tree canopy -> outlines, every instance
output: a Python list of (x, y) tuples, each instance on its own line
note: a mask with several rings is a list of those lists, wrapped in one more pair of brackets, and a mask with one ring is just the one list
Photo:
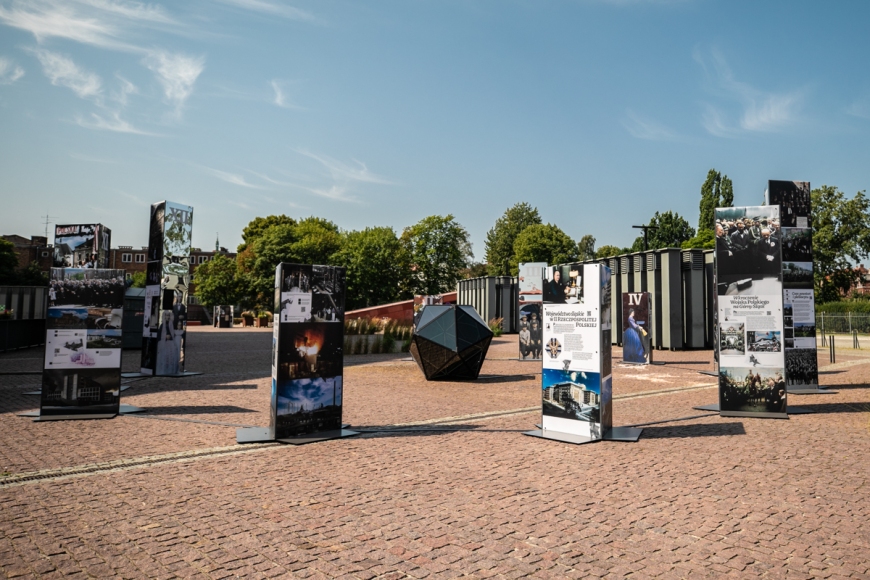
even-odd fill
[(210, 260), (199, 265), (195, 270), (196, 295), (205, 306), (212, 307), (219, 305), (235, 305), (240, 298), (241, 284), (237, 274), (237, 263), (224, 255), (218, 254)]
[(537, 209), (525, 202), (520, 202), (509, 208), (505, 212), (496, 222), (492, 229), (487, 232), (485, 242), (485, 257), (488, 274), (494, 276), (515, 275), (517, 271), (517, 262), (513, 261), (515, 252), (514, 246), (517, 236), (529, 226), (541, 224), (541, 219)]
[(596, 257), (595, 246), (596, 239), (591, 235), (587, 234), (582, 237), (578, 243), (578, 250), (577, 259), (580, 261), (585, 261), (594, 259)]
[(632, 250), (629, 248), (621, 248), (616, 246), (610, 245), (605, 245), (598, 248), (595, 253), (595, 258), (598, 259), (607, 258), (627, 253), (628, 253)]
[[(680, 248), (684, 242), (694, 237), (695, 231), (684, 218), (675, 212), (668, 211), (663, 213), (656, 212), (647, 225), (657, 228), (648, 231), (648, 249), (675, 248)], [(639, 236), (635, 240), (630, 251), (635, 252), (644, 250), (643, 236)]]
[(283, 214), (279, 215), (272, 215), (264, 217), (257, 217), (250, 222), (243, 230), (242, 235), (243, 242), (238, 248), (237, 252), (243, 252), (249, 244), (262, 235), (267, 228), (277, 225), (296, 225), (296, 220)]
[(333, 256), (334, 264), (347, 267), (347, 293), (346, 308), (350, 310), (384, 304), (411, 297), (402, 293), (402, 287), (406, 286), (408, 271), (407, 257), (401, 242), (392, 228), (386, 227), (374, 227), (359, 231), (352, 231), (344, 234), (340, 250)]
[(698, 226), (698, 232), (706, 230), (713, 231), (715, 222), (715, 208), (720, 207), (729, 207), (733, 206), (733, 188), (731, 180), (725, 175), (719, 172), (714, 169), (710, 169), (706, 179), (701, 188), (700, 211)]
[(429, 216), (414, 225), (405, 228), (401, 236), (401, 241), (408, 258), (410, 269), (407, 291), (416, 294), (433, 295), (455, 290), (457, 281), (461, 278), (460, 271), (467, 266), (472, 256), (468, 232), (450, 214), (446, 216)]
[(514, 262), (518, 264), (525, 262), (545, 262), (549, 264), (557, 264), (576, 261), (578, 249), (577, 244), (563, 231), (557, 226), (549, 223), (531, 225), (524, 229), (517, 237), (514, 244)]
[(834, 186), (824, 185), (811, 191), (812, 207), (814, 278), (817, 302), (839, 301), (841, 292), (846, 293), (859, 274), (854, 270), (854, 263), (864, 260), (870, 255), (870, 204), (863, 190), (850, 199)]

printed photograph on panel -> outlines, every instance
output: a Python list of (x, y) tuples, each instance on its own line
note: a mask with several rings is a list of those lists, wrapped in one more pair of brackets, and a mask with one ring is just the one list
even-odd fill
[(41, 402), (41, 414), (88, 414), (117, 412), (120, 389), (120, 370), (95, 368), (85, 369), (69, 369), (46, 370), (43, 375)]
[(346, 275), (345, 269), (341, 267), (314, 265), (312, 269), (312, 317), (315, 322), (343, 322), (344, 314)]
[(785, 262), (782, 267), (783, 277), (783, 287), (787, 289), (813, 289), (813, 262)]
[(57, 268), (103, 268), (107, 266), (110, 238), (110, 230), (99, 224), (80, 224), (76, 225), (57, 225), (55, 229), (55, 237), (53, 255), (53, 265)]
[(163, 254), (163, 237), (164, 229), (165, 201), (151, 205), (151, 209), (149, 233), (149, 245), (148, 262), (162, 262)]
[(311, 265), (283, 265), (282, 270), (282, 276), (279, 309), (279, 317), (280, 323), (302, 323), (312, 321), (312, 282), (313, 274)]
[(622, 293), (623, 335), (623, 362), (645, 364), (649, 362), (650, 346), (650, 318), (649, 293), (638, 292), (638, 293)]
[(782, 181), (768, 181), (768, 205), (781, 207), (781, 217), (782, 227), (790, 228), (795, 227), (812, 227), (811, 208), (811, 194), (809, 182)]
[(343, 363), (343, 325), (313, 323), (281, 324), (279, 342), (281, 352), (278, 353), (278, 379), (283, 380), (341, 375)]
[(745, 323), (727, 323), (719, 325), (719, 351), (721, 356), (743, 356), (745, 353)]
[(530, 302), (541, 302), (543, 298), (544, 278), (544, 272), (547, 267), (547, 263), (543, 262), (535, 262), (533, 263), (521, 263), (518, 267), (518, 300), (521, 305)]
[(718, 295), (753, 295), (776, 294), (780, 292), (780, 279), (782, 266), (781, 251), (782, 242), (779, 221), (779, 208), (775, 206), (717, 208), (715, 229), (716, 233), (716, 254)]
[(51, 329), (88, 329), (88, 308), (82, 307), (49, 307), (47, 311), (46, 324), (46, 328)]
[(750, 352), (782, 352), (782, 340), (781, 333), (777, 331), (747, 331), (747, 347)]
[(567, 371), (544, 368), (543, 373), (542, 385), (543, 391), (543, 415), (589, 422), (600, 422), (601, 377), (599, 373), (576, 371)]
[(192, 231), (192, 221), (193, 207), (166, 202), (165, 207), (163, 238), (163, 255), (162, 260), (164, 281), (164, 287), (174, 287), (179, 283), (187, 285), (184, 281), (189, 275), (189, 259), (191, 247)]
[(814, 322), (805, 323), (801, 322), (796, 322), (798, 323), (794, 323), (794, 339), (803, 338), (815, 338), (816, 334), (816, 326)]
[(782, 258), (784, 262), (794, 261), (795, 262), (812, 262), (812, 228), (783, 228), (783, 239)]
[(276, 436), (283, 437), (322, 431), (341, 429), (342, 376), (336, 376), (277, 381), (276, 414)]
[(53, 268), (51, 272), (51, 279), (49, 283), (49, 306), (93, 306), (114, 309), (123, 307), (126, 284), (123, 270), (105, 269)]
[(818, 367), (817, 352), (815, 348), (810, 348), (804, 349), (800, 348), (786, 351), (785, 355), (786, 373), (787, 382), (788, 386), (818, 386)]
[[(612, 327), (612, 274), (610, 268), (606, 266), (601, 266), (601, 286), (600, 291), (601, 313), (601, 328), (609, 331)], [(582, 291), (582, 283), (581, 285), (581, 293)]]
[(744, 367), (721, 367), (719, 376), (720, 388), (720, 407), (722, 411), (786, 413), (786, 387), (784, 377), (784, 369), (780, 368)]
[(519, 344), (520, 358), (523, 360), (536, 360), (541, 358), (543, 349), (543, 339), (541, 302), (532, 302), (520, 305), (519, 318)]
[(570, 290), (570, 286), (562, 272), (562, 268), (558, 267), (549, 267), (547, 277), (544, 282), (543, 296), (546, 303), (561, 304), (566, 304)]

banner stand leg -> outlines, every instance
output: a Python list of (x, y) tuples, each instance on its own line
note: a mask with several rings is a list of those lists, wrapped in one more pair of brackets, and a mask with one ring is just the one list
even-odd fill
[(121, 378), (127, 379), (134, 378), (181, 378), (205, 374), (202, 372), (198, 372), (186, 371), (182, 373), (166, 375), (160, 375), (144, 374), (140, 372), (127, 372), (121, 373)]
[(718, 403), (712, 404), (699, 406), (695, 406), (692, 408), (696, 410), (707, 411), (713, 411), (718, 412), (720, 411), (720, 407)]
[(568, 433), (558, 432), (551, 430), (533, 430), (521, 433), (524, 435), (579, 445), (580, 444), (593, 443), (601, 440)]
[(268, 427), (250, 427), (237, 429), (237, 443), (241, 444), (250, 443), (276, 442), (296, 445), (300, 445), (342, 438), (354, 436), (361, 433), (343, 428), (342, 429), (318, 432), (298, 436), (276, 439), (273, 431)]
[[(796, 414), (810, 414), (815, 412), (803, 407), (793, 406), (787, 406), (786, 413), (787, 415)], [(693, 407), (693, 409), (705, 411), (711, 411), (720, 412), (720, 408), (718, 402), (717, 404), (713, 404)]]
[[(31, 396), (41, 396), (42, 392), (41, 390), (37, 390), (33, 391), (29, 391), (22, 393), (22, 395)], [(122, 392), (130, 388), (130, 385), (122, 385), (120, 389)]]
[(119, 414), (123, 415), (127, 414), (131, 414), (145, 412), (147, 411), (147, 409), (126, 404), (120, 404), (119, 409)]
[(788, 389), (786, 394), (805, 395), (813, 395), (820, 394), (818, 395), (831, 394), (839, 394), (835, 391), (828, 390), (822, 387), (816, 389), (810, 388), (806, 388)]
[(613, 427), (604, 434), (603, 440), (608, 441), (637, 442), (641, 436), (643, 429), (641, 428), (625, 427)]

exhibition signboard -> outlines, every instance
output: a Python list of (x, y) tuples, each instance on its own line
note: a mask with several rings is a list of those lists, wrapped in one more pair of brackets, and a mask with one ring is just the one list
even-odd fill
[(53, 266), (57, 268), (108, 268), (111, 239), (111, 230), (101, 224), (76, 224), (72, 225), (55, 225), (55, 233), (53, 255)]
[(719, 370), (719, 409), (722, 416), (787, 417), (784, 350), (783, 345), (783, 302), (782, 235), (779, 205), (720, 208), (715, 209), (717, 307)]
[(189, 258), (191, 248), (193, 207), (164, 201), (152, 204), (149, 238), (141, 362), (141, 373), (146, 375), (175, 376), (184, 374), (184, 346), (186, 335), (188, 289), (190, 280)]
[(40, 408), (40, 420), (111, 417), (119, 413), (123, 307), (126, 287), (124, 270), (84, 268), (52, 268), (50, 275), (44, 363)]
[(520, 263), (518, 273), (518, 307), (517, 311), (519, 316), (519, 359), (524, 360), (541, 360), (543, 350), (542, 317), (543, 292), (547, 262), (535, 262), (533, 263)]
[(272, 364), (271, 415), (270, 431), (272, 440), (328, 431), (340, 431), (342, 423), (344, 314), (346, 283), (346, 270), (342, 267), (280, 263), (276, 269), (276, 277)]
[(579, 443), (602, 439), (612, 426), (611, 391), (612, 382), (610, 296), (610, 269), (600, 264), (577, 264), (549, 268), (544, 287), (543, 319), (542, 422), (541, 437)]
[(651, 360), (651, 318), (650, 300), (651, 294), (647, 292), (631, 292), (622, 294), (623, 362), (638, 364), (649, 364)]
[(233, 321), (234, 307), (230, 305), (220, 305), (218, 306), (214, 306), (213, 313), (213, 326), (219, 328), (233, 328)]
[(814, 293), (811, 190), (809, 182), (770, 180), (765, 198), (766, 205), (776, 205), (780, 207), (782, 235), (784, 341), (786, 378), (787, 386), (802, 389), (818, 389), (818, 362), (816, 348), (816, 328), (814, 304)]

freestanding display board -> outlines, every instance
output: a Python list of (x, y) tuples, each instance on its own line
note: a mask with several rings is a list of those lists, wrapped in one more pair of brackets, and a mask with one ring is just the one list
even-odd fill
[(782, 235), (784, 340), (786, 379), (787, 387), (794, 392), (815, 392), (819, 391), (816, 343), (816, 327), (814, 305), (811, 187), (809, 182), (770, 180), (765, 196), (766, 205), (780, 205)]
[(623, 362), (638, 364), (649, 364), (651, 352), (651, 327), (650, 292), (638, 292), (636, 293), (622, 293), (622, 302)]
[(214, 327), (223, 328), (232, 328), (233, 324), (233, 306), (220, 305), (214, 307), (213, 314)]
[(715, 212), (716, 224), (716, 266), (719, 367), (719, 408), (721, 416), (734, 416), (787, 418), (783, 332), (782, 238), (779, 205), (767, 206), (718, 208)]
[(119, 413), (123, 308), (125, 288), (125, 270), (82, 268), (52, 268), (49, 290), (49, 306), (46, 321), (45, 354), (39, 420), (110, 418)]
[(543, 310), (544, 346), (542, 377), (542, 417), (541, 430), (526, 434), (572, 443), (584, 443), (601, 440), (612, 428), (611, 386), (612, 382), (610, 306), (610, 269), (601, 264), (567, 265), (570, 283), (563, 283), (561, 267), (550, 267), (545, 281)]
[(141, 361), (141, 374), (161, 376), (184, 376), (184, 349), (186, 336), (187, 304), (189, 281), (189, 260), (191, 245), (193, 208), (165, 201), (152, 204), (149, 239)]
[(100, 224), (76, 224), (72, 225), (56, 225), (53, 256), (53, 266), (59, 268), (108, 268), (109, 253), (111, 241), (111, 230)]
[(542, 314), (544, 275), (548, 264), (544, 262), (536, 262), (534, 263), (520, 263), (518, 274), (519, 352), (519, 360), (541, 360), (543, 351)]

